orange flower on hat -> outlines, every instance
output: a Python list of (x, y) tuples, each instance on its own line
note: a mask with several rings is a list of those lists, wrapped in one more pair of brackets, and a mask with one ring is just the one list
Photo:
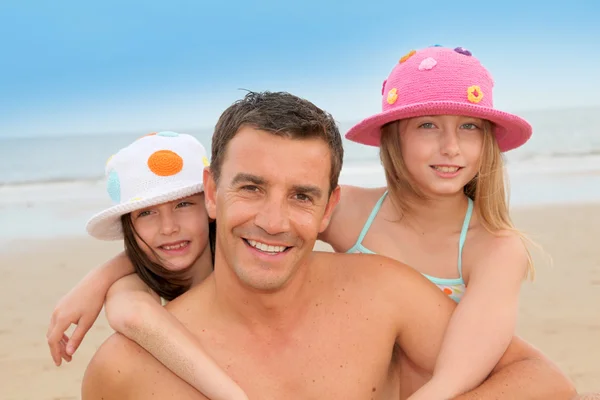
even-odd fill
[(416, 51), (414, 50), (412, 50), (405, 55), (399, 60), (400, 63), (404, 63), (406, 61), (415, 54), (416, 54)]
[(398, 97), (397, 90), (396, 88), (392, 88), (388, 93), (387, 97), (387, 101), (390, 105), (395, 103), (396, 102)]
[(177, 154), (169, 150), (160, 150), (155, 152), (149, 157), (147, 162), (148, 166), (152, 172), (159, 176), (171, 176), (180, 172), (183, 168), (183, 159)]
[(467, 92), (468, 100), (473, 103), (478, 103), (483, 99), (484, 95), (479, 86), (475, 85), (468, 87)]

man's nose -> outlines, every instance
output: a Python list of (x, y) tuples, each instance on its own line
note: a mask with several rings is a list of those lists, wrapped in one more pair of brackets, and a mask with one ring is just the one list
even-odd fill
[(274, 235), (281, 233), (288, 232), (290, 228), (289, 219), (289, 208), (284, 196), (270, 195), (262, 205), (255, 218), (255, 224), (269, 234)]

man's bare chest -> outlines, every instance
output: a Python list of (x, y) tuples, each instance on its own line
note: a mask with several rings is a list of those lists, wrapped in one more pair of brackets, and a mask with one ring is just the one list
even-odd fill
[(310, 323), (285, 332), (256, 333), (237, 327), (226, 329), (204, 329), (199, 336), (205, 349), (228, 374), (237, 381), (252, 399), (324, 399), (382, 399), (397, 398), (396, 378), (397, 374), (391, 371), (394, 335), (383, 327), (378, 320), (356, 320), (356, 315), (338, 315), (334, 312), (327, 318), (316, 318)]

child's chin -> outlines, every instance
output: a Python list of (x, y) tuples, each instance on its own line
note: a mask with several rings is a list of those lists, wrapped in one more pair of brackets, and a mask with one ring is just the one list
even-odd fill
[(179, 257), (174, 259), (168, 260), (167, 261), (165, 268), (169, 270), (169, 271), (176, 272), (186, 269), (190, 264), (184, 259)]
[(188, 267), (186, 266), (188, 265), (176, 264), (170, 269), (174, 272), (176, 272), (184, 270)]
[(442, 183), (437, 184), (432, 188), (434, 193), (438, 195), (450, 195), (458, 193), (464, 190), (464, 186), (461, 181), (455, 180), (457, 181), (449, 181)]

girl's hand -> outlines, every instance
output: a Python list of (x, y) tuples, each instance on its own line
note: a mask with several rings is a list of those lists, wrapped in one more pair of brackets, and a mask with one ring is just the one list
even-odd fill
[[(51, 355), (56, 365), (60, 366), (63, 359), (69, 363), (74, 353), (81, 343), (84, 337), (96, 320), (101, 310), (109, 288), (118, 280), (134, 272), (133, 266), (125, 253), (121, 252), (106, 263), (90, 272), (66, 295), (59, 301), (52, 314), (51, 321), (46, 335)], [(70, 339), (65, 333), (72, 324), (78, 325)]]
[[(58, 302), (52, 314), (51, 321), (46, 335), (52, 358), (56, 366), (60, 366), (63, 358), (66, 362), (70, 362), (74, 353), (77, 349), (88, 331), (96, 320), (102, 308), (107, 291), (107, 287), (97, 279), (96, 274), (90, 273), (74, 288)], [(71, 324), (78, 325), (70, 338), (66, 335), (66, 331), (70, 328)]]

